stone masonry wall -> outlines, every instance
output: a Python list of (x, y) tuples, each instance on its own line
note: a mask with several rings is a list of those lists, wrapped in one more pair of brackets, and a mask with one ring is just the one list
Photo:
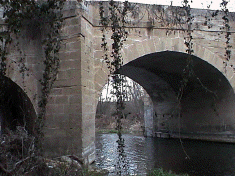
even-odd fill
[[(98, 4), (97, 2), (85, 4), (84, 2), (68, 1), (64, 9), (64, 17), (65, 19), (64, 26), (61, 32), (63, 37), (63, 46), (60, 53), (61, 65), (58, 76), (51, 94), (49, 103), (47, 109), (47, 116), (45, 130), (45, 147), (48, 151), (48, 155), (62, 155), (73, 154), (79, 157), (85, 163), (90, 163), (94, 161), (95, 157), (95, 112), (99, 94), (107, 80), (108, 72), (106, 65), (102, 57), (103, 53), (100, 46), (102, 33), (101, 35), (99, 23)], [(137, 25), (128, 27), (129, 34), (127, 42), (124, 45), (122, 52), (125, 64), (141, 56), (148, 54), (167, 50), (172, 51), (185, 52), (186, 50), (184, 43), (185, 31), (181, 29), (174, 30), (170, 30), (160, 22), (156, 22), (149, 29), (149, 18), (143, 15), (142, 22), (138, 21), (138, 18), (131, 18)], [(215, 27), (209, 30), (203, 24), (203, 15), (205, 10), (192, 11), (197, 17), (195, 21), (199, 27), (193, 32), (194, 54), (204, 60), (212, 64), (227, 77), (233, 88), (235, 85), (233, 67), (228, 67), (226, 74), (223, 69), (224, 42), (225, 40), (222, 35), (218, 35), (218, 28), (223, 22), (218, 18), (212, 21)], [(138, 5), (142, 16), (147, 9), (145, 5)], [(229, 65), (232, 65), (235, 59), (233, 53)], [(231, 30), (234, 30), (234, 21), (232, 20)], [(230, 42), (234, 47), (234, 39)], [(109, 45), (111, 41), (108, 36)], [(231, 36), (234, 37), (234, 32)]]
[(51, 94), (49, 104), (47, 107), (47, 116), (45, 132), (45, 146), (47, 147), (48, 155), (63, 155), (72, 154), (78, 156), (85, 164), (93, 162), (95, 159), (95, 114), (96, 110), (94, 84), (94, 69), (93, 32), (92, 25), (87, 20), (82, 17), (82, 9), (78, 6), (77, 2), (70, 1), (65, 8), (64, 15), (65, 20), (63, 30), (62, 28), (63, 43), (63, 47), (60, 53), (60, 57), (61, 61), (58, 76)]
[[(73, 1), (67, 1), (63, 12), (65, 21), (61, 32), (63, 41), (60, 56), (61, 61), (58, 76), (51, 93), (47, 110), (45, 129), (45, 139), (44, 146), (48, 155), (56, 156), (61, 155), (73, 154), (79, 157), (85, 164), (93, 162), (95, 158), (95, 112), (99, 94), (107, 80), (108, 72), (106, 65), (102, 57), (101, 39), (101, 35), (99, 23), (98, 2), (88, 3)], [(122, 52), (125, 64), (147, 54), (163, 51), (175, 51), (185, 53), (186, 49), (184, 43), (185, 31), (179, 28), (171, 30), (174, 26), (167, 26), (165, 23), (155, 20), (153, 24), (146, 12), (149, 6), (138, 4), (140, 12), (137, 17), (129, 17), (136, 26), (128, 26), (129, 35), (127, 41), (124, 45)], [(235, 60), (235, 31), (234, 13), (231, 14), (231, 29), (232, 33), (231, 37), (232, 53), (231, 59), (225, 72), (223, 63), (225, 50), (224, 51), (225, 43), (224, 33), (219, 35), (219, 30), (222, 24), (221, 15), (212, 20), (213, 27), (209, 29), (204, 25), (203, 16), (208, 15), (207, 10), (193, 10), (193, 14), (195, 15), (194, 26), (198, 26), (193, 33), (194, 51), (194, 55), (209, 63), (219, 70), (227, 79), (233, 88), (235, 88), (234, 64)], [(37, 113), (37, 98), (40, 93), (40, 85), (39, 80), (42, 74), (43, 66), (41, 59), (43, 55), (39, 38), (33, 40), (27, 31), (22, 39), (23, 43), (22, 47), (26, 56), (26, 60), (25, 64), (29, 67), (28, 76), (23, 80), (19, 73), (20, 71), (16, 61), (19, 56), (15, 48), (11, 47), (11, 54), (7, 63), (9, 68), (7, 76), (19, 85), (28, 95)], [(166, 11), (173, 7), (159, 6), (159, 8), (165, 8)], [(149, 15), (155, 14), (154, 7)], [(107, 40), (111, 45), (111, 39)]]
[(82, 145), (82, 117), (83, 113), (82, 108), (82, 87), (81, 80), (82, 71), (81, 67), (82, 59), (82, 50), (84, 47), (84, 37), (81, 33), (81, 16), (77, 15), (76, 12), (77, 8), (75, 2), (68, 2), (67, 6), (65, 6), (64, 15), (65, 20), (64, 25), (61, 32), (63, 38), (62, 47), (60, 53), (60, 59), (61, 61), (58, 75), (54, 85), (50, 96), (50, 100), (47, 107), (47, 112), (45, 130), (45, 141), (44, 145), (48, 154), (53, 156), (64, 155), (72, 154), (77, 156), (82, 159), (83, 146)]

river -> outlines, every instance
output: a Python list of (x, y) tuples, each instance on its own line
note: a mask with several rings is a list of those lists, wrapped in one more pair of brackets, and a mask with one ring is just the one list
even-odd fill
[(96, 134), (96, 167), (108, 170), (110, 176), (119, 175), (123, 176), (130, 175), (136, 175), (143, 176), (152, 169), (161, 167), (165, 170), (172, 171), (179, 174), (186, 173), (192, 176), (235, 176), (235, 144), (222, 143), (188, 140), (183, 140), (181, 143), (179, 139), (176, 139), (144, 138), (146, 137), (127, 134), (123, 134), (124, 144), (123, 151), (120, 152), (120, 147), (117, 143), (118, 138), (117, 134)]

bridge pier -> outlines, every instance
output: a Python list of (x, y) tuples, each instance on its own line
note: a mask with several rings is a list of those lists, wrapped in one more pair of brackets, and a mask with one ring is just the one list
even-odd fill
[(85, 165), (92, 163), (95, 159), (95, 119), (96, 105), (95, 101), (96, 97), (94, 85), (94, 65), (92, 35), (92, 26), (80, 15), (81, 13), (76, 1), (70, 1), (65, 7), (64, 12), (65, 24), (62, 30), (63, 42), (60, 54), (60, 59), (61, 61), (58, 75), (53, 87), (47, 107), (46, 123), (44, 132), (45, 134), (44, 148), (47, 155), (52, 156), (74, 155), (80, 159)]
[(154, 114), (153, 105), (151, 100), (149, 96), (148, 97), (147, 93), (144, 99), (144, 121), (145, 123), (144, 136), (149, 137), (153, 137), (154, 135), (154, 125), (153, 125), (154, 123), (153, 118)]

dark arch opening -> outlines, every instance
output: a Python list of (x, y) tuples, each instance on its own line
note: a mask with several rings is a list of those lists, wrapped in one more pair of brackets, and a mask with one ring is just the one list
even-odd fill
[[(186, 68), (188, 55), (184, 53), (169, 51), (160, 52), (149, 54), (138, 58), (124, 65), (118, 72), (129, 77), (140, 84), (148, 93), (153, 101), (155, 113), (156, 114), (155, 121), (157, 123), (162, 121), (165, 126), (166, 130), (173, 132), (178, 130), (180, 128), (181, 132), (192, 133), (196, 132), (207, 133), (217, 133), (227, 131), (234, 131), (235, 127), (235, 121), (233, 117), (234, 113), (234, 91), (226, 77), (216, 68), (207, 62), (197, 57), (192, 55), (192, 63), (193, 75), (189, 77), (187, 85), (184, 90), (180, 105), (178, 102), (178, 95), (184, 76), (184, 69)], [(158, 123), (155, 130), (161, 129)]]
[(27, 95), (18, 85), (8, 78), (4, 76), (1, 76), (0, 81), (1, 79), (0, 94), (0, 111), (1, 129), (1, 133), (6, 133), (8, 129), (9, 130), (16, 131), (18, 125), (19, 126), (25, 127), (29, 134), (34, 134), (35, 121), (36, 117), (36, 113), (34, 109), (33, 105)]

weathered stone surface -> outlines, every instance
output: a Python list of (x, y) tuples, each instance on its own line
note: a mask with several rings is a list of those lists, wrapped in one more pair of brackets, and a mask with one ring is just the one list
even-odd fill
[[(152, 106), (146, 105), (146, 123), (146, 130), (148, 135), (153, 136), (155, 131), (165, 129), (172, 131), (180, 128), (188, 132), (200, 130), (204, 132), (209, 130), (214, 131), (222, 130), (221, 124), (228, 129), (234, 129), (234, 104), (233, 92), (235, 85), (234, 67), (235, 60), (234, 47), (235, 49), (234, 19), (230, 19), (231, 29), (231, 39), (232, 51), (230, 60), (225, 68), (225, 33), (219, 34), (219, 29), (223, 23), (220, 16), (210, 22), (214, 25), (210, 30), (203, 23), (206, 10), (192, 10), (195, 17), (193, 23), (194, 29), (193, 34), (193, 62), (198, 63), (194, 67), (195, 79), (190, 80), (191, 87), (187, 87), (188, 94), (183, 98), (181, 103), (177, 104), (177, 98), (181, 84), (184, 67), (182, 61), (182, 57), (186, 58), (186, 47), (184, 42), (187, 32), (182, 27), (167, 24), (162, 21), (156, 21), (150, 29), (148, 15), (144, 15), (141, 21), (131, 17), (135, 25), (128, 27), (129, 36), (123, 46), (122, 53), (123, 61), (126, 66), (123, 74), (133, 78), (145, 88), (152, 100)], [(86, 164), (95, 161), (95, 115), (98, 96), (107, 80), (109, 73), (104, 60), (101, 45), (102, 35), (99, 24), (98, 3), (80, 4), (76, 1), (67, 1), (64, 10), (64, 24), (61, 31), (62, 37), (62, 46), (60, 52), (60, 66), (58, 75), (50, 95), (47, 111), (45, 130), (45, 147), (48, 155), (59, 156), (73, 153), (82, 159)], [(7, 61), (8, 70), (6, 75), (21, 87), (27, 94), (37, 113), (41, 87), (40, 81), (44, 68), (42, 43), (38, 40), (32, 40), (25, 32), (21, 46), (26, 56), (25, 64), (29, 69), (24, 80), (17, 61), (21, 56), (15, 47), (11, 46), (10, 55)], [(112, 43), (111, 33), (107, 31), (107, 41), (110, 48)], [(146, 12), (146, 5), (139, 5), (140, 10)], [(218, 99), (211, 96), (210, 91), (217, 93)], [(154, 55), (166, 51), (167, 55)], [(208, 91), (204, 92), (198, 87), (202, 86)], [(208, 70), (207, 75), (201, 74)], [(180, 111), (182, 116), (179, 123)], [(128, 64), (133, 64), (130, 68)], [(216, 112), (213, 107), (217, 107)], [(150, 15), (154, 16), (150, 13), (145, 13)]]

